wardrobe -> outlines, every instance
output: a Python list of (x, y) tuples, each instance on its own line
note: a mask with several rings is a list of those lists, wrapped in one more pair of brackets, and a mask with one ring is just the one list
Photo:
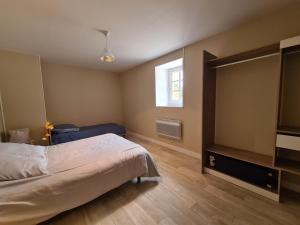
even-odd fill
[(284, 40), (274, 44), (234, 55), (220, 58), (206, 51), (203, 52), (203, 112), (202, 135), (202, 172), (211, 174), (276, 201), (280, 201), (283, 174), (289, 173), (298, 176), (300, 175), (300, 72), (300, 36)]

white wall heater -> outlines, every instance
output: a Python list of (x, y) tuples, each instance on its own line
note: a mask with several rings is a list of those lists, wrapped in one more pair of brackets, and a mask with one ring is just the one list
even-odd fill
[(159, 136), (162, 136), (167, 137), (172, 139), (181, 140), (182, 138), (182, 122), (177, 120), (162, 119), (158, 119), (157, 121), (156, 119), (156, 131)]

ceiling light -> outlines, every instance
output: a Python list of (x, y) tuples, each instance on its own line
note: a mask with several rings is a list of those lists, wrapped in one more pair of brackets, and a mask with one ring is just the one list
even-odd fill
[(104, 62), (108, 62), (110, 63), (114, 61), (115, 61), (115, 57), (112, 53), (109, 47), (108, 38), (110, 34), (110, 32), (105, 30), (101, 30), (100, 32), (105, 36), (106, 40), (106, 47), (104, 48), (104, 52), (102, 54), (100, 58), (100, 60)]

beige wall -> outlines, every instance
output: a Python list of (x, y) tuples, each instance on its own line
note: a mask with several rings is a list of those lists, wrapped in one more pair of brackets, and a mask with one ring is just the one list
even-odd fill
[[(2, 115), (0, 112), (0, 138), (1, 140), (1, 135), (4, 130), (3, 123)], [(1, 111), (1, 107), (0, 105), (0, 109)]]
[(117, 74), (82, 68), (53, 64), (43, 63), (42, 68), (44, 85), (47, 116), (48, 120), (55, 123), (72, 123), (80, 126), (108, 122), (113, 122), (122, 123), (122, 111), (121, 92), (120, 79)]
[[(228, 31), (198, 42), (185, 48), (185, 60), (184, 64), (185, 70), (185, 74), (184, 109), (159, 109), (154, 107), (154, 66), (166, 60), (166, 58), (172, 58), (172, 54), (160, 58), (146, 63), (126, 72), (122, 73), (122, 82), (124, 106), (124, 120), (128, 128), (133, 131), (147, 136), (167, 142), (171, 141), (156, 137), (154, 122), (156, 118), (163, 117), (173, 118), (182, 120), (184, 124), (184, 137), (182, 143), (173, 142), (173, 144), (178, 145), (196, 152), (201, 152), (202, 102), (202, 51), (206, 50), (220, 57), (229, 55), (274, 43), (286, 38), (298, 35), (300, 34), (300, 12), (300, 5), (299, 4), (268, 16), (261, 18)], [(269, 96), (274, 100), (276, 96)], [(254, 139), (250, 145), (254, 146)], [(277, 109), (273, 108), (269, 111), (274, 111)], [(269, 107), (274, 107), (273, 102)], [(263, 132), (275, 132), (271, 130)]]
[(3, 107), (5, 119), (5, 123), (7, 130), (29, 127), (30, 128), (32, 137), (38, 144), (41, 140), (41, 132), (43, 132), (42, 127), (46, 120), (41, 70), (39, 57), (6, 51), (0, 51), (0, 88), (2, 95)]
[(216, 114), (216, 143), (241, 149), (253, 151), (264, 154), (273, 155), (275, 142), (274, 138), (276, 130), (277, 112), (277, 107), (279, 92), (280, 70), (280, 56), (273, 56), (267, 58), (243, 63), (217, 69)]
[(2, 111), (2, 106), (1, 108), (2, 103), (1, 90), (0, 91), (0, 142), (4, 140), (3, 136), (4, 128), (3, 122)]

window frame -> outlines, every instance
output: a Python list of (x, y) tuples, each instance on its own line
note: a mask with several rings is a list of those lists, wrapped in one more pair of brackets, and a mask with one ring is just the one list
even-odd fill
[[(176, 66), (178, 67), (174, 67), (167, 70), (168, 84), (168, 106), (165, 107), (175, 107), (179, 108), (183, 107), (183, 81), (184, 83), (183, 76), (183, 66)], [(179, 84), (179, 91), (181, 94), (182, 95), (180, 100), (174, 100), (172, 99), (173, 89), (173, 85), (172, 85), (175, 81), (172, 80), (172, 78), (173, 72), (177, 72), (178, 70), (179, 74), (179, 80), (178, 78)]]

